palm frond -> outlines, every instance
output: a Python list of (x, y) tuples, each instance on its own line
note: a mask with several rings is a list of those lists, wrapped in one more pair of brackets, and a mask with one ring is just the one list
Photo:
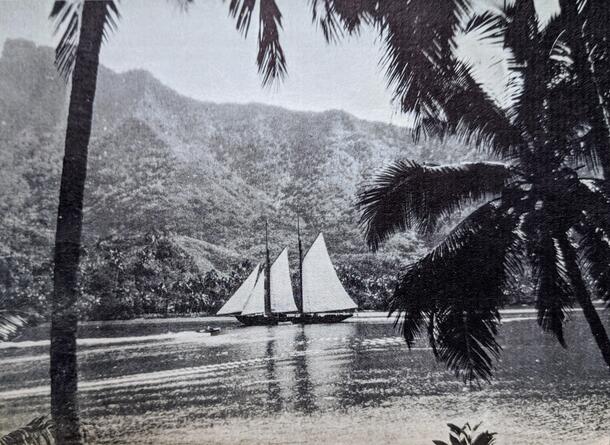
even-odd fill
[[(432, 335), (435, 355), (465, 381), (490, 380), (494, 360), (499, 356), (501, 348), (495, 339), (500, 318), (498, 310), (503, 304), (503, 290), (511, 278), (522, 272), (516, 216), (501, 210), (492, 203), (488, 203), (475, 211), (454, 229), (443, 242), (421, 260), (411, 265), (400, 282), (391, 302), (390, 313), (397, 313), (397, 320), (402, 323), (402, 333), (410, 347), (428, 319), (428, 336)], [(434, 320), (434, 326), (430, 327), (430, 320)]]
[(0, 341), (7, 341), (13, 339), (21, 333), (22, 329), (31, 324), (32, 318), (30, 314), (27, 314), (21, 311), (5, 310), (0, 310)]
[(437, 136), (442, 138), (448, 135), (455, 135), (468, 144), (472, 144), (485, 149), (490, 148), (493, 154), (505, 158), (510, 158), (516, 156), (524, 142), (521, 131), (510, 120), (506, 113), (473, 77), (470, 66), (463, 63), (455, 63), (442, 79), (438, 80), (440, 85), (435, 88), (434, 92), (437, 108), (428, 110), (422, 114), (421, 129), (430, 136)]
[(552, 229), (549, 225), (550, 218), (543, 211), (539, 211), (530, 216), (526, 224), (527, 246), (532, 265), (532, 269), (535, 285), (536, 306), (538, 313), (537, 317), (538, 323), (544, 331), (552, 332), (562, 346), (566, 347), (563, 331), (563, 324), (566, 318), (566, 311), (572, 307), (574, 294), (567, 271), (565, 255), (559, 244), (558, 238), (562, 233)]
[[(55, 51), (55, 64), (62, 77), (67, 81), (70, 77), (74, 66), (80, 34), (80, 25), (84, 1), (93, 1), (91, 0), (70, 0), (66, 1), (55, 1), (50, 14), (50, 18), (54, 20), (55, 32), (57, 34), (61, 33), (61, 37)], [(106, 40), (111, 32), (116, 29), (118, 20), (120, 16), (117, 4), (119, 0), (96, 0), (104, 3), (103, 14), (103, 39)]]
[(236, 29), (242, 33), (247, 36), (249, 29), (252, 17), (256, 3), (256, 0), (231, 0), (229, 4), (229, 12), (232, 17), (236, 19)]
[(503, 43), (507, 24), (506, 17), (501, 11), (497, 11), (487, 10), (480, 14), (473, 15), (468, 21), (463, 28), (463, 33), (476, 33), (480, 39), (489, 41), (494, 44), (499, 44)]
[[(262, 82), (263, 86), (269, 85), (276, 79), (282, 80), (286, 74), (286, 60), (285, 55), (280, 43), (279, 35), (279, 31), (282, 27), (282, 16), (275, 0), (258, 0), (259, 4), (259, 19), (258, 42), (257, 64), (259, 73), (262, 77)], [(256, 5), (256, 0), (231, 0), (229, 4), (229, 14), (236, 19), (236, 29), (246, 37), (248, 33)]]
[(585, 218), (588, 223), (602, 231), (606, 238), (610, 239), (610, 184), (607, 180), (589, 179), (585, 179), (579, 181), (573, 193), (573, 200), (578, 203), (582, 210)]
[(282, 15), (274, 0), (260, 0), (259, 34), (258, 36), (259, 48), (257, 58), (257, 62), (263, 85), (267, 85), (277, 79), (283, 79), (286, 74), (286, 61), (284, 53), (279, 40), (279, 31), (282, 27)]
[(540, 37), (538, 17), (536, 11), (535, 5), (533, 0), (516, 0), (513, 5), (509, 5), (503, 10), (506, 17), (506, 30), (504, 34), (504, 41), (506, 46), (511, 49), (515, 62), (522, 64), (529, 64), (536, 60), (539, 49), (539, 45), (533, 43), (540, 43)]
[(394, 98), (400, 105), (403, 112), (411, 112), (422, 115), (436, 108), (435, 86), (439, 85), (446, 78), (445, 71), (452, 62), (452, 51), (455, 44), (454, 40), (460, 24), (470, 6), (470, 0), (441, 0), (425, 1), (420, 0), (399, 2), (379, 2), (374, 18), (385, 44), (385, 53), (381, 63), (385, 68), (389, 86), (394, 89)]
[(423, 166), (413, 161), (397, 161), (379, 174), (367, 188), (359, 194), (358, 206), (361, 211), (361, 223), (365, 228), (365, 238), (370, 248), (374, 250), (394, 233), (411, 228), (415, 228), (424, 233), (429, 233), (437, 227), (440, 218), (451, 214), (466, 205), (490, 196), (498, 195), (503, 189), (508, 179), (514, 176), (513, 171), (502, 163), (470, 163), (446, 166)]
[(349, 0), (311, 0), (312, 20), (320, 25), (324, 36), (327, 42), (331, 42), (336, 41), (344, 35), (344, 31), (350, 34), (357, 33), (363, 24), (372, 23), (377, 7), (376, 1), (372, 0), (361, 0), (357, 1)]
[(56, 443), (53, 434), (53, 424), (51, 419), (45, 416), (41, 416), (33, 420), (25, 426), (10, 433), (0, 438), (0, 445), (52, 445)]
[(583, 224), (577, 231), (580, 236), (578, 244), (578, 248), (580, 259), (580, 266), (583, 271), (590, 279), (591, 285), (597, 297), (606, 301), (610, 301), (610, 241), (604, 234), (602, 230), (587, 224)]

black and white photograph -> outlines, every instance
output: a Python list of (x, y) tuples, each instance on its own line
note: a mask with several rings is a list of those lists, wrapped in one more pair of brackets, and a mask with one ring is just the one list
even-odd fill
[(610, 1), (599, 0), (0, 0), (0, 445), (394, 445), (610, 445), (610, 182)]

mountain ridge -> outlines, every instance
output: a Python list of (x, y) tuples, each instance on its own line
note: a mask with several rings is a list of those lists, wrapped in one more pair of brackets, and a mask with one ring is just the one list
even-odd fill
[[(170, 233), (176, 245), (188, 245), (189, 255), (205, 269), (212, 267), (222, 274), (229, 274), (236, 255), (253, 261), (263, 256), (265, 220), (270, 222), (270, 244), (274, 251), (295, 243), (296, 221), (298, 213), (305, 242), (311, 241), (323, 230), (333, 259), (357, 285), (359, 272), (363, 281), (374, 278), (371, 274), (375, 261), (393, 263), (392, 275), (398, 267), (422, 254), (426, 242), (411, 232), (395, 237), (378, 256), (372, 258), (364, 243), (355, 204), (358, 191), (375, 171), (398, 158), (452, 162), (473, 159), (478, 155), (453, 141), (414, 141), (408, 128), (363, 120), (339, 109), (320, 112), (288, 110), (268, 104), (219, 104), (199, 101), (177, 93), (144, 70), (131, 70), (120, 74), (100, 65), (94, 113), (85, 201), (83, 233), (85, 248), (94, 253), (99, 239), (141, 237), (155, 229)], [(11, 203), (0, 221), (6, 235), (0, 238), (0, 250), (12, 255), (34, 255), (41, 261), (50, 257), (62, 153), (67, 103), (66, 87), (53, 66), (53, 50), (22, 40), (6, 40), (0, 61), (0, 140), (6, 148), (0, 156), (1, 169), (12, 172), (5, 179), (4, 199)], [(10, 274), (16, 275), (15, 266), (0, 264)]]

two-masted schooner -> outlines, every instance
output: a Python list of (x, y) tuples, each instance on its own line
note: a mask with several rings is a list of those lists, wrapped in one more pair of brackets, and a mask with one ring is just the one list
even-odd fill
[(356, 304), (347, 293), (338, 278), (328, 253), (323, 234), (319, 234), (303, 257), (299, 230), (297, 228), (299, 252), (299, 282), (297, 298), (294, 297), (288, 259), (288, 248), (284, 249), (273, 263), (270, 263), (268, 241), (266, 245), (266, 260), (263, 267), (259, 263), (233, 295), (218, 312), (217, 315), (232, 315), (245, 325), (273, 325), (281, 322), (304, 323), (331, 323), (338, 322), (350, 317), (357, 308)]

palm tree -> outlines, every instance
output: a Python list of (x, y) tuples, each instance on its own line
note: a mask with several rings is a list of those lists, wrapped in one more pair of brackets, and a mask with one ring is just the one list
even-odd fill
[(116, 5), (111, 1), (88, 1), (81, 3), (55, 1), (50, 17), (56, 18), (59, 27), (66, 23), (64, 34), (55, 53), (59, 69), (67, 76), (71, 76), (72, 84), (65, 141), (65, 151), (62, 171), (55, 242), (53, 293), (51, 315), (50, 375), (51, 379), (51, 413), (56, 426), (55, 435), (58, 443), (78, 444), (82, 441), (78, 416), (76, 343), (77, 317), (75, 306), (77, 299), (77, 274), (80, 256), (83, 212), (83, 199), (87, 168), (87, 158), (99, 61), (99, 54), (104, 34), (111, 28), (117, 13)]
[[(71, 88), (56, 230), (54, 261), (54, 285), (51, 314), (51, 346), (50, 350), (51, 408), (57, 442), (63, 444), (80, 444), (82, 440), (78, 418), (76, 340), (77, 320), (75, 305), (77, 298), (77, 273), (80, 259), (83, 212), (83, 198), (87, 169), (87, 160), (100, 52), (102, 42), (116, 26), (119, 17), (118, 0), (75, 0), (71, 1), (55, 1), (50, 14), (62, 35), (56, 50), (56, 64), (61, 73), (71, 81)], [(259, 51), (257, 61), (264, 85), (284, 75), (286, 63), (279, 41), (279, 29), (281, 25), (281, 15), (274, 0), (259, 0)], [(231, 0), (229, 10), (237, 19), (237, 28), (243, 32), (247, 33), (256, 2), (252, 0)], [(177, 0), (185, 8), (193, 0)]]
[[(399, 161), (387, 168), (360, 194), (359, 205), (367, 242), (373, 250), (399, 230), (414, 229), (426, 234), (436, 230), (442, 218), (473, 205), (479, 206), (461, 221), (437, 247), (406, 270), (393, 296), (389, 310), (402, 320), (402, 331), (409, 348), (420, 333), (427, 335), (435, 356), (466, 381), (489, 380), (501, 349), (496, 340), (500, 318), (499, 310), (505, 303), (505, 292), (513, 278), (521, 275), (526, 264), (532, 266), (539, 326), (553, 333), (565, 347), (563, 329), (567, 310), (576, 302), (580, 305), (605, 362), (610, 366), (610, 341), (591, 299), (591, 293), (607, 300), (610, 296), (610, 193), (606, 182), (595, 175), (605, 147), (589, 135), (595, 127), (585, 109), (575, 52), (569, 51), (564, 10), (543, 27), (539, 22), (533, 0), (519, 0), (500, 9), (473, 16), (463, 27), (465, 32), (477, 32), (480, 38), (503, 46), (511, 74), (511, 100), (506, 104), (499, 103), (477, 82), (470, 67), (450, 52), (434, 70), (422, 94), (413, 87), (406, 93), (415, 102), (424, 93), (429, 104), (417, 110), (419, 132), (442, 137), (450, 134), (489, 150), (500, 162), (480, 162), (448, 166), (421, 165), (415, 162)], [(592, 173), (585, 177), (580, 161), (584, 160)]]

